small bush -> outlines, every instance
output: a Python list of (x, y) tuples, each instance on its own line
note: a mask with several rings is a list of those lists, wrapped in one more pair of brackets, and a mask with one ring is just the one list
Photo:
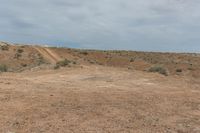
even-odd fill
[(45, 59), (40, 55), (38, 55), (38, 57), (37, 61), (38, 65), (44, 64), (45, 63)]
[(78, 63), (74, 61), (72, 62), (74, 65)]
[(16, 53), (14, 57), (15, 58), (17, 59), (21, 57), (22, 55), (20, 53)]
[(19, 47), (24, 48), (25, 48), (25, 45), (23, 45)]
[(176, 72), (181, 73), (182, 71), (182, 69), (176, 69)]
[(56, 64), (54, 67), (54, 69), (59, 69), (60, 67), (60, 66)]
[(19, 49), (18, 48), (17, 53), (23, 53), (25, 51), (23, 49)]
[(188, 70), (193, 71), (194, 69), (195, 68), (189, 67)]
[(21, 66), (23, 67), (27, 67), (27, 64), (23, 64), (22, 62)]
[(64, 60), (57, 62), (56, 65), (63, 67), (64, 67), (70, 64), (72, 62), (67, 59), (64, 59)]
[(86, 51), (81, 51), (83, 52), (79, 52), (84, 55), (88, 55), (88, 52)]
[(95, 61), (89, 60), (88, 61), (89, 63), (94, 64), (95, 64)]
[(9, 46), (8, 45), (4, 45), (0, 47), (0, 49), (4, 51), (8, 51), (9, 50)]
[(134, 62), (135, 60), (136, 59), (132, 58), (131, 57), (130, 62)]
[(54, 65), (54, 69), (59, 69), (61, 67), (69, 66), (71, 64), (75, 64), (73, 65), (78, 64), (74, 61), (71, 61), (67, 59), (64, 59), (64, 60), (57, 62), (55, 66)]
[(7, 66), (5, 65), (0, 65), (0, 72), (7, 72)]
[(168, 75), (167, 71), (164, 67), (158, 66), (154, 66), (150, 68), (149, 71), (150, 72), (156, 72), (166, 76)]

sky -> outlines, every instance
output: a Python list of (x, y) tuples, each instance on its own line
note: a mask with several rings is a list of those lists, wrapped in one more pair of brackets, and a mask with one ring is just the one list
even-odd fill
[(191, 52), (200, 52), (200, 0), (0, 0), (0, 40), (3, 41), (15, 43), (34, 44), (45, 44), (57, 46), (77, 48), (96, 49), (136, 50), (143, 51)]

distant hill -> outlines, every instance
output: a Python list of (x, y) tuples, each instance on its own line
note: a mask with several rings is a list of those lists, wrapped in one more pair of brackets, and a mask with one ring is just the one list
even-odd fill
[[(200, 70), (200, 54), (174, 53), (165, 53), (147, 52), (125, 51), (110, 51), (90, 50), (86, 50), (66, 48), (47, 47), (27, 45), (16, 45), (4, 42), (0, 42), (0, 65), (3, 65), (7, 67), (7, 71), (15, 72), (19, 71), (28, 70), (36, 68), (55, 68), (56, 65), (64, 63), (64, 61), (69, 61), (73, 65), (103, 65), (107, 66), (116, 67), (126, 68), (132, 70), (149, 71), (153, 67), (158, 67), (155, 69), (163, 68), (167, 71), (168, 75), (191, 75), (199, 78)], [(158, 69), (154, 71), (159, 71)]]

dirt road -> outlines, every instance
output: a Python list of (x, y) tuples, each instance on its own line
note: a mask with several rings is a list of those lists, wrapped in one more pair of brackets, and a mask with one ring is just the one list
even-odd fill
[(34, 72), (25, 72), (17, 74), (7, 73), (0, 75), (0, 133), (200, 133), (200, 83), (189, 78), (170, 76), (166, 77), (158, 74), (147, 73), (136, 71), (109, 67), (91, 66), (85, 66), (82, 68), (69, 68), (57, 70), (45, 70)]
[(60, 56), (50, 50), (49, 48), (45, 47), (34, 47), (41, 55), (49, 61), (51, 62), (49, 63), (55, 64), (63, 58), (60, 57), (58, 57)]

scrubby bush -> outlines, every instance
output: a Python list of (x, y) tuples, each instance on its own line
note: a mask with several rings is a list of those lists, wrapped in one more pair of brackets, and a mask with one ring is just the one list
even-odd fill
[(7, 45), (2, 45), (0, 48), (1, 50), (6, 51), (4, 50), (8, 51), (9, 50), (9, 46)]
[(27, 67), (27, 64), (22, 63), (21, 66), (23, 67)]
[(80, 54), (87, 55), (88, 55), (88, 52), (87, 51), (83, 51), (81, 52), (80, 53)]
[(23, 49), (19, 49), (18, 48), (17, 53), (23, 53), (25, 51)]
[(7, 72), (7, 68), (8, 69), (6, 65), (0, 65), (0, 72)]
[(181, 73), (182, 71), (182, 69), (176, 69), (176, 72)]
[(59, 69), (61, 67), (69, 66), (70, 64), (74, 64), (75, 66), (76, 62), (75, 61), (71, 61), (67, 59), (64, 59), (64, 60), (57, 62), (55, 66), (54, 65), (54, 69)]
[(17, 59), (22, 56), (20, 53), (16, 53), (14, 57), (15, 58)]
[(70, 60), (66, 59), (63, 60), (56, 63), (56, 65), (63, 67), (64, 67), (70, 64), (72, 62)]
[(60, 67), (60, 66), (56, 64), (54, 67), (54, 69), (59, 69)]
[(39, 54), (37, 60), (38, 65), (44, 64), (45, 62), (45, 60), (43, 56)]
[(154, 66), (150, 68), (149, 71), (150, 72), (156, 72), (166, 76), (168, 75), (167, 71), (164, 67), (160, 66)]
[(194, 69), (195, 68), (189, 67), (188, 70), (193, 71)]
[(130, 62), (134, 62), (135, 60), (136, 59), (132, 58), (131, 57)]

